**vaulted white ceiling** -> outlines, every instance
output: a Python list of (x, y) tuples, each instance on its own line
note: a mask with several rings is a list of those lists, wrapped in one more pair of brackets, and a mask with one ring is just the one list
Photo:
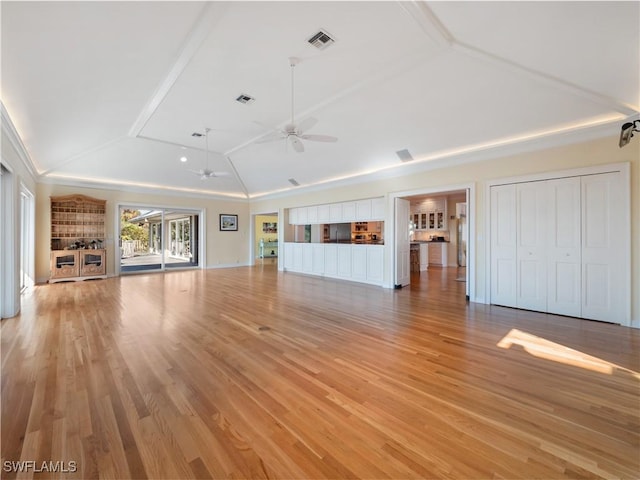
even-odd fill
[[(618, 132), (622, 121), (640, 111), (640, 2), (310, 2), (2, 2), (2, 101), (42, 181), (161, 188), (169, 191), (253, 198), (293, 188), (291, 177), (304, 187), (383, 170), (396, 171), (413, 166), (502, 145), (537, 139), (542, 146), (547, 139), (592, 130)], [(304, 141), (305, 153), (297, 153), (284, 141), (255, 143), (291, 121), (291, 56), (301, 59), (295, 70), (295, 121), (314, 116), (319, 122), (307, 133), (338, 136), (336, 144)], [(336, 42), (321, 51), (306, 41), (321, 28), (333, 36)], [(190, 171), (207, 165), (214, 171), (229, 173), (227, 177), (202, 180)], [(395, 153), (407, 148), (415, 160), (403, 164)], [(210, 127), (208, 157), (204, 139), (191, 136)], [(235, 101), (241, 93), (256, 98), (250, 105)]]

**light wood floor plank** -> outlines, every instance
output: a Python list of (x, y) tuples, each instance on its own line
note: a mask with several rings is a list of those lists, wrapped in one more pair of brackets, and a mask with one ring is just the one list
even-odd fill
[(203, 271), (184, 271), (38, 286), (24, 299), (21, 316), (1, 321), (2, 370), (2, 461), (77, 462), (78, 472), (2, 472), (2, 478), (394, 478), (637, 478), (640, 464), (640, 332), (621, 326), (466, 302), (457, 269), (444, 268), (413, 275), (411, 287), (395, 290), (279, 272), (271, 264), (252, 267)]

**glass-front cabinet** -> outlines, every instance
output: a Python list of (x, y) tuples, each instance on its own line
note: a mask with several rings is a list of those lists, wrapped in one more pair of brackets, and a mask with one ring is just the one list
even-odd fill
[(446, 230), (446, 197), (433, 197), (424, 200), (418, 204), (412, 205), (410, 219), (412, 221), (414, 229), (418, 231), (425, 230), (429, 231), (442, 230)]

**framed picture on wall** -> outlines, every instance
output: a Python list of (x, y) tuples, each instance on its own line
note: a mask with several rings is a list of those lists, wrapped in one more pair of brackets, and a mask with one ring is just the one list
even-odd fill
[(263, 222), (262, 227), (263, 234), (264, 233), (277, 233), (277, 223), (275, 222)]
[(238, 215), (232, 214), (220, 214), (220, 231), (238, 231)]

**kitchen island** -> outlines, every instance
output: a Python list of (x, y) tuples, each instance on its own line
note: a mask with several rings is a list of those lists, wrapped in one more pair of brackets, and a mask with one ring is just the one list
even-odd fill
[(411, 254), (411, 271), (423, 271), (427, 270), (429, 266), (447, 266), (449, 240), (416, 240), (410, 242)]

